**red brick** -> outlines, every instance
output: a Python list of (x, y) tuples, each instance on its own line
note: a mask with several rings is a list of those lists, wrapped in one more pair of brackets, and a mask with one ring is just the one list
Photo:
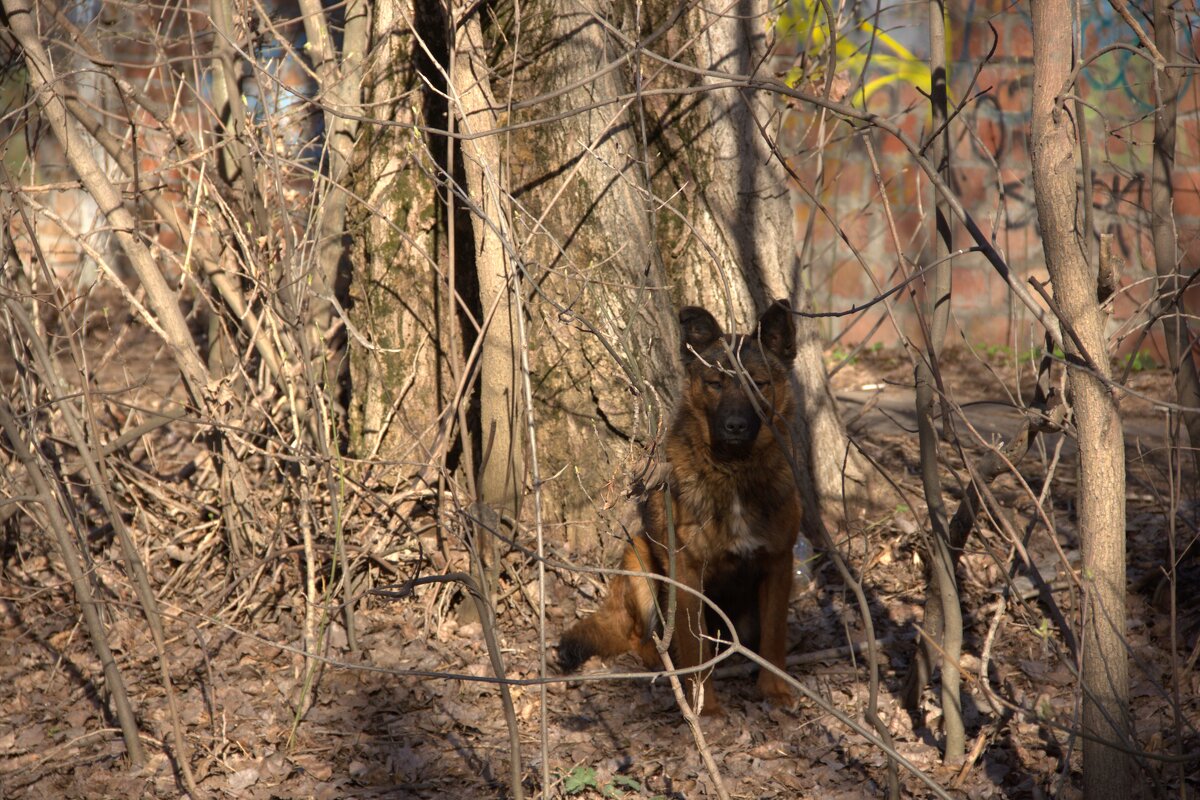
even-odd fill
[(1200, 227), (1193, 227), (1185, 222), (1177, 224), (1177, 232), (1183, 272), (1190, 272), (1200, 265)]
[(1173, 177), (1174, 195), (1174, 212), (1177, 220), (1192, 227), (1200, 220), (1200, 171), (1194, 168), (1185, 168), (1176, 169)]
[(960, 260), (961, 266), (952, 267), (953, 295), (953, 307), (958, 311), (976, 309), (987, 312), (996, 310), (1003, 301), (1007, 293), (1007, 287), (990, 266), (984, 262), (968, 263), (966, 259), (973, 258), (968, 256)]
[(1024, 115), (1028, 115), (1030, 100), (1030, 86), (1019, 78), (1029, 73), (1029, 68), (1020, 70), (1014, 69), (1008, 74), (1006, 78), (1002, 77), (995, 85), (992, 95), (995, 99), (1001, 111)]
[(806, 197), (799, 202), (795, 203), (794, 208), (794, 229), (797, 233), (798, 238), (803, 237), (805, 231), (807, 231), (808, 221), (811, 214), (816, 212), (811, 203)]
[(1031, 159), (1028, 147), (1030, 131), (1028, 124), (1024, 123), (1019, 126), (1010, 124), (1005, 155), (1005, 161), (1018, 163), (1027, 173), (1030, 169)]
[(1177, 132), (1177, 150), (1176, 155), (1177, 163), (1195, 163), (1200, 162), (1200, 116), (1193, 114), (1181, 117), (1178, 121)]
[(989, 308), (995, 313), (1004, 313), (1012, 301), (1010, 287), (989, 263), (981, 259), (980, 267), (986, 275), (986, 289), (984, 295)]
[(1108, 135), (1105, 140), (1103, 153), (1110, 159), (1119, 159), (1124, 161), (1128, 155), (1132, 152), (1133, 143), (1130, 131), (1126, 130), (1122, 130)]
[(1093, 184), (1095, 190), (1094, 201), (1101, 214), (1115, 215), (1123, 225), (1134, 222), (1140, 212), (1148, 207), (1149, 196), (1147, 180), (1130, 180), (1111, 174), (1098, 173)]
[(1149, 300), (1155, 292), (1158, 284), (1155, 276), (1151, 273), (1134, 273), (1128, 266), (1119, 281), (1121, 287), (1113, 301), (1114, 318), (1121, 320), (1128, 319), (1144, 311)]
[(994, 171), (988, 167), (978, 166), (964, 166), (955, 168), (957, 186), (959, 197), (964, 206), (974, 215), (982, 213), (990, 214), (995, 205), (995, 186)]
[[(919, 326), (913, 313), (911, 304), (899, 301), (896, 305), (894, 316), (885, 320), (870, 338), (871, 344), (880, 343), (887, 347), (895, 346), (901, 343), (904, 337), (920, 339)], [(845, 330), (840, 342), (850, 346), (861, 343), (880, 316), (886, 312), (881, 305), (875, 307), (861, 315), (845, 319), (840, 330)], [(899, 332), (896, 328), (897, 323), (901, 327)]]
[[(1133, 99), (1134, 97), (1143, 98), (1148, 102), (1152, 96), (1150, 86), (1139, 86), (1132, 88), (1133, 96), (1120, 87), (1104, 91), (1093, 90), (1085, 92), (1086, 99), (1094, 105), (1105, 110), (1107, 119), (1114, 125), (1120, 125), (1131, 121), (1139, 116), (1146, 109), (1142, 101)], [(1129, 82), (1131, 87), (1140, 82), (1130, 77)]]
[(1200, 81), (1193, 77), (1189, 85), (1180, 93), (1178, 101), (1178, 112), (1181, 116), (1186, 114), (1193, 113), (1200, 110)]
[(908, 156), (908, 151), (898, 138), (888, 133), (880, 132), (880, 139), (876, 141), (877, 151), (884, 159), (900, 156)]
[(922, 190), (927, 190), (928, 184), (924, 179), (922, 173), (913, 166), (903, 171), (897, 170), (887, 170), (883, 172), (888, 197), (894, 215), (917, 207), (919, 194)]
[(157, 238), (158, 243), (165, 251), (176, 253), (182, 253), (184, 249), (182, 241), (178, 235), (170, 228), (164, 225), (159, 227)]
[(1007, 187), (1020, 189), (1024, 195), (1032, 192), (1032, 178), (1028, 164), (1020, 164), (1012, 166), (1012, 160), (1006, 160), (1004, 163), (1011, 166), (1001, 166), (998, 171), (993, 171), (993, 175), (997, 176), (1000, 183)]
[[(839, 220), (842, 230), (849, 241), (858, 251), (865, 252), (869, 250), (877, 239), (882, 234), (881, 223), (881, 215), (875, 215), (868, 209), (867, 211), (860, 211)], [(852, 258), (851, 254), (847, 252), (845, 257)], [(839, 247), (845, 246), (839, 243)]]
[(868, 172), (870, 168), (869, 161), (865, 158), (859, 160), (849, 159), (841, 161), (835, 170), (826, 173), (833, 176), (827, 185), (841, 198), (852, 198), (856, 200), (864, 197), (864, 192), (867, 186)]
[(1149, 225), (1139, 226), (1130, 223), (1124, 230), (1124, 241), (1129, 244), (1128, 252), (1124, 253), (1126, 260), (1126, 269), (1130, 272), (1139, 269), (1154, 271), (1154, 263), (1152, 259), (1153, 247), (1151, 231)]
[(1183, 306), (1185, 309), (1192, 310), (1200, 308), (1200, 286), (1194, 284), (1184, 291)]
[(1112, 302), (1113, 316), (1114, 320), (1127, 320), (1134, 316), (1138, 311), (1142, 304), (1142, 299), (1134, 295), (1126, 288), (1117, 293), (1114, 297)]
[(902, 292), (904, 305), (915, 304), (921, 308), (923, 312), (927, 310), (931, 288), (931, 283), (933, 276), (931, 271), (917, 278), (910, 283), (906, 290)]
[[(993, 41), (993, 36), (987, 24), (983, 21), (986, 17), (976, 16), (975, 20), (971, 21), (963, 32), (967, 39), (968, 61), (977, 63), (985, 58), (991, 49)], [(1004, 52), (1003, 38), (996, 52)], [(957, 43), (956, 56), (961, 54), (961, 43)]]
[[(927, 217), (923, 214), (914, 205), (902, 210), (893, 209), (893, 216), (897, 234), (901, 246), (905, 248), (911, 257), (920, 250), (929, 236), (922, 232), (923, 227), (926, 231), (931, 223), (927, 222)], [(893, 246), (890, 232), (887, 232), (889, 252)]]
[(960, 6), (966, 6), (964, 10), (969, 10), (972, 14), (973, 19), (980, 20), (985, 20), (1009, 11), (1011, 3), (1004, 0), (980, 0), (970, 4), (955, 2), (951, 3), (951, 12), (953, 16)]
[[(1005, 345), (1009, 343), (1012, 330), (1006, 309), (997, 309), (993, 314), (982, 311), (956, 315), (961, 331), (962, 336), (971, 346), (994, 346)], [(948, 339), (948, 343), (955, 341)]]
[(1038, 267), (1043, 276), (1045, 272), (1042, 249), (1042, 240), (1034, 218), (1028, 225), (1005, 227), (997, 239), (1001, 247), (1001, 254), (1010, 268), (1015, 274), (1015, 279), (1022, 282), (1026, 281), (1028, 275), (1032, 273), (1034, 267)]
[(898, 316), (901, 330), (907, 338), (922, 345), (924, 344), (924, 337), (919, 319), (912, 304), (911, 299), (907, 302), (899, 305), (899, 309), (901, 312)]
[(849, 307), (862, 299), (866, 282), (862, 273), (862, 266), (856, 261), (843, 261), (834, 266), (829, 280), (829, 291), (832, 299), (838, 310)]
[(1007, 150), (1009, 137), (1007, 129), (1003, 121), (991, 114), (980, 114), (975, 117), (975, 132), (979, 141), (975, 146), (982, 146), (995, 158), (1003, 157)]
[(1032, 59), (1033, 55), (1033, 43), (1031, 23), (1030, 19), (1021, 14), (1009, 13), (1004, 16), (1004, 25), (1002, 29), (1002, 37), (997, 51), (1007, 58)]
[[(838, 343), (845, 348), (852, 347), (862, 342), (870, 332), (881, 314), (887, 313), (880, 305), (862, 314), (843, 318), (838, 330), (841, 335)], [(900, 339), (890, 320), (885, 320), (871, 337), (870, 342), (882, 344), (886, 347), (898, 344)]]

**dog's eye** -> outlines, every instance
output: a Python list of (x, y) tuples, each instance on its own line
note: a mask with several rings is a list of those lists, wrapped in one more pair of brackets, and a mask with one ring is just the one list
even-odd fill
[(721, 389), (723, 384), (721, 378), (707, 378), (703, 381), (707, 387), (715, 389)]
[(754, 385), (761, 391), (765, 391), (770, 385), (768, 381), (761, 381), (755, 380)]

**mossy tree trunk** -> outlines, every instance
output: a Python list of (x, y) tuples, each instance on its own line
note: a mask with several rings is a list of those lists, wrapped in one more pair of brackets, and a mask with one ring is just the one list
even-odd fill
[(347, 223), (351, 242), (349, 283), (351, 376), (350, 410), (351, 448), (355, 454), (426, 465), (436, 464), (447, 448), (450, 423), (445, 412), (451, 392), (446, 314), (450, 293), (444, 258), (445, 240), (439, 229), (438, 167), (427, 136), (413, 128), (428, 123), (444, 127), (445, 103), (421, 83), (421, 71), (432, 81), (438, 77), (418, 40), (427, 34), (410, 26), (421, 19), (411, 1), (383, 0), (375, 4), (371, 24), (371, 56), (364, 78), (364, 107), (377, 124), (364, 125), (350, 173), (351, 190), (366, 203), (352, 205)]

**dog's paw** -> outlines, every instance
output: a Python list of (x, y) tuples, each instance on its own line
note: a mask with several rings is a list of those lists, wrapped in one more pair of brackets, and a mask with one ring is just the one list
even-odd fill
[(556, 648), (552, 662), (557, 668), (560, 673), (567, 674), (577, 672), (582, 665), (586, 662), (591, 655), (583, 641), (567, 634), (561, 640)]
[(771, 672), (765, 670), (760, 673), (758, 681), (758, 687), (765, 701), (774, 706), (788, 708), (796, 704), (796, 693), (784, 679)]

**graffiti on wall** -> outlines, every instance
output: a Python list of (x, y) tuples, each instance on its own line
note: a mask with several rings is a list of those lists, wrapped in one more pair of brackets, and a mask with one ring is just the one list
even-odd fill
[[(958, 109), (952, 127), (951, 185), (969, 211), (1004, 252), (1012, 269), (1025, 274), (1044, 271), (1030, 168), (1029, 148), (1033, 42), (1028, 7), (999, 0), (952, 0), (947, 6), (952, 104)], [(1082, 105), (1068, 108), (1073, 117), (1082, 109), (1081, 127), (1087, 132), (1092, 173), (1090, 194), (1094, 234), (1110, 234), (1126, 265), (1124, 282), (1132, 293), (1149, 291), (1141, 279), (1154, 271), (1148, 260), (1150, 146), (1155, 95), (1152, 65), (1124, 48), (1103, 52), (1114, 43), (1137, 44), (1136, 36), (1107, 0), (1088, 6), (1081, 33), (1086, 61), (1076, 88)], [(851, 268), (895, 263), (896, 249), (878, 200), (885, 194), (907, 258), (921, 263), (932, 193), (903, 150), (877, 131), (873, 134), (881, 175), (861, 169), (865, 156), (862, 135), (832, 136), (819, 144), (805, 126), (808, 138), (794, 143), (799, 176), (816, 178), (804, 169), (824, 169), (822, 202), (838, 224), (823, 222), (801, 228), (819, 239), (805, 247), (818, 297), (831, 308), (846, 308), (872, 299), (875, 284), (887, 280), (886, 269), (878, 266), (872, 280), (833, 279)], [(916, 140), (929, 134), (926, 7), (884, 0), (875, 5), (848, 6), (835, 25), (837, 70), (848, 77), (855, 93), (846, 100), (890, 118)], [(955, 295), (955, 307), (964, 333), (974, 328), (985, 338), (1010, 336), (1022, 311), (994, 301), (1004, 291), (981, 258), (956, 260), (955, 273), (964, 277), (961, 290), (990, 293), (980, 299)], [(813, 0), (791, 0), (776, 25), (789, 38), (796, 54), (788, 77), (792, 82), (821, 79), (821, 58), (808, 58), (831, 39), (827, 6)], [(1185, 168), (1176, 182), (1176, 216), (1184, 259), (1200, 252), (1200, 214), (1200, 197)], [(1196, 86), (1189, 73), (1180, 86), (1179, 164), (1195, 163), (1200, 125)], [(1179, 26), (1181, 52), (1194, 52), (1194, 33), (1187, 24)], [(984, 323), (995, 314), (1008, 314), (1016, 320), (1006, 328)], [(833, 325), (854, 325), (849, 317)]]
[[(839, 25), (839, 20), (830, 20), (823, 5), (816, 0), (793, 0), (786, 5), (776, 24), (778, 35), (798, 44), (798, 53), (825, 52), (829, 39), (834, 38), (836, 71), (849, 77), (855, 87), (848, 100), (863, 107), (879, 91), (895, 83), (909, 84), (928, 94), (931, 89), (931, 74), (927, 61), (919, 58), (895, 36), (882, 29), (869, 19), (859, 19), (848, 25)], [(791, 87), (803, 81), (822, 77), (823, 64), (812, 64), (806, 60), (791, 67), (785, 79)]]

